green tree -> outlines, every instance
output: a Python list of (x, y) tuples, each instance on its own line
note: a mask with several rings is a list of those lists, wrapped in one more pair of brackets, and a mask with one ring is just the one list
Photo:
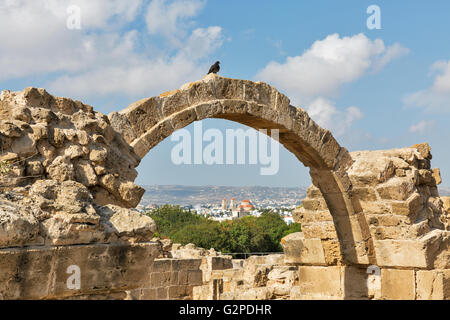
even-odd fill
[(204, 221), (208, 220), (202, 216), (193, 213), (189, 210), (184, 210), (178, 206), (166, 205), (161, 207), (150, 212), (149, 215), (155, 222), (158, 228), (158, 232), (160, 236), (165, 237), (169, 237), (177, 231), (183, 228), (184, 226), (192, 224), (198, 224)]
[(282, 251), (280, 243), (281, 239), (288, 228), (287, 224), (284, 221), (279, 214), (270, 211), (262, 214), (257, 220), (259, 227), (265, 231), (269, 237), (271, 241), (271, 246), (268, 251)]
[(178, 206), (173, 206), (167, 205), (148, 213), (153, 218), (158, 228), (158, 236), (165, 238), (169, 238), (176, 243), (180, 243), (184, 245), (188, 243), (194, 243), (196, 246), (208, 249), (213, 248), (218, 251), (229, 253), (274, 252), (278, 252), (282, 251), (280, 244), (281, 238), (293, 232), (297, 232), (301, 231), (300, 224), (295, 224), (287, 225), (279, 214), (267, 209), (260, 217), (247, 216), (240, 219), (225, 221), (220, 223), (206, 218), (188, 210), (184, 210)]
[(225, 247), (227, 242), (228, 242), (226, 233), (224, 233), (219, 223), (215, 221), (203, 221), (199, 224), (188, 224), (183, 227), (179, 230), (174, 232), (170, 238), (175, 242), (183, 244), (192, 243), (199, 247), (207, 249), (213, 248), (217, 250), (221, 250)]

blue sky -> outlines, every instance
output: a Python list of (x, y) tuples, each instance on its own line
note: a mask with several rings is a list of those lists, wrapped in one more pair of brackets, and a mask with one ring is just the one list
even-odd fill
[[(417, 143), (428, 142), (432, 148), (433, 157), (432, 166), (441, 168), (444, 186), (450, 186), (450, 121), (450, 59), (449, 22), (450, 2), (442, 0), (428, 3), (421, 1), (303, 1), (133, 0), (129, 1), (111, 0), (58, 0), (14, 1), (0, 0), (0, 33), (2, 40), (0, 51), (0, 89), (21, 90), (29, 86), (44, 87), (52, 94), (79, 99), (106, 114), (120, 110), (136, 100), (180, 87), (184, 83), (200, 79), (215, 60), (222, 61), (221, 76), (266, 81), (290, 97), (293, 104), (305, 108), (319, 124), (331, 130), (340, 143), (351, 151), (407, 147)], [(139, 167), (138, 184), (307, 186), (310, 182), (307, 168), (285, 149), (281, 149), (279, 174), (272, 176), (259, 176), (259, 166), (239, 166), (173, 165), (169, 154), (176, 143), (167, 139), (146, 156)], [(371, 5), (378, 5), (381, 11), (381, 29), (369, 30), (365, 22), (369, 16), (365, 10)], [(67, 29), (67, 19), (71, 17), (66, 10), (71, 4), (80, 7), (81, 29)], [(243, 126), (224, 120), (205, 120), (203, 128), (238, 128)]]

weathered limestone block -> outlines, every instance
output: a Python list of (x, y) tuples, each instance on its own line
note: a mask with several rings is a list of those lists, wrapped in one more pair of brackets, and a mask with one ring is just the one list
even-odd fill
[(305, 238), (309, 239), (313, 238), (317, 238), (326, 240), (327, 239), (337, 239), (337, 235), (334, 223), (330, 221), (326, 221), (324, 222), (317, 222), (311, 223), (307, 225), (302, 226), (303, 233), (305, 237)]
[(5, 152), (0, 155), (0, 161), (7, 162), (13, 161), (19, 159), (19, 155), (16, 154), (11, 152)]
[(42, 161), (28, 161), (26, 165), (26, 175), (29, 176), (41, 176), (44, 172), (44, 168), (41, 162)]
[(341, 252), (342, 256), (346, 257), (346, 262), (349, 264), (366, 265), (371, 263), (372, 254), (371, 251), (371, 243), (365, 240), (361, 241), (349, 241), (343, 240), (345, 241), (341, 241)]
[(110, 240), (111, 234), (106, 232), (98, 226), (100, 217), (96, 215), (82, 214), (73, 214), (69, 215), (63, 214), (55, 214), (49, 219), (42, 222), (42, 233), (45, 238), (46, 243), (54, 245), (86, 244), (97, 242), (107, 242)]
[(28, 211), (24, 210), (12, 202), (0, 201), (0, 248), (5, 247), (29, 245), (37, 240), (39, 231), (39, 221)]
[(12, 115), (11, 113), (12, 119), (22, 121), (28, 123), (32, 120), (30, 109), (23, 106), (21, 106), (13, 110), (12, 111)]
[(126, 182), (115, 176), (111, 174), (107, 174), (109, 175), (102, 176), (99, 181), (100, 185), (117, 198), (122, 200), (125, 207), (131, 208), (137, 206), (142, 196), (145, 192), (145, 190), (131, 182)]
[(423, 202), (422, 198), (419, 193), (414, 193), (405, 201), (391, 202), (392, 213), (394, 214), (410, 216), (408, 215), (416, 215), (423, 207)]
[(394, 177), (387, 182), (379, 185), (376, 189), (381, 198), (384, 199), (398, 200), (403, 201), (407, 199), (414, 190), (414, 184), (410, 181), (404, 178)]
[(30, 126), (33, 132), (33, 137), (32, 137), (34, 141), (38, 141), (39, 140), (48, 138), (48, 127), (45, 125), (41, 123), (39, 123)]
[(299, 266), (299, 280), (297, 285), (292, 287), (290, 294), (290, 299), (294, 300), (337, 299), (368, 299), (367, 276), (366, 268), (344, 267), (338, 267)]
[(307, 210), (315, 211), (326, 210), (328, 209), (327, 205), (324, 199), (315, 199), (309, 200), (305, 199), (302, 203), (304, 209)]
[(44, 166), (46, 166), (52, 162), (54, 158), (56, 149), (47, 141), (46, 140), (42, 140), (37, 143), (37, 147), (38, 151), (45, 159), (43, 163)]
[[(280, 284), (284, 284), (290, 286), (294, 285), (298, 279), (298, 268), (293, 266), (275, 266), (273, 270), (269, 273), (268, 278), (268, 285)], [(281, 295), (285, 295), (283, 294), (278, 294)]]
[(440, 185), (442, 183), (442, 179), (440, 174), (440, 170), (439, 168), (436, 168), (432, 169), (432, 176), (434, 180), (434, 184), (436, 185)]
[(299, 266), (299, 280), (298, 285), (302, 294), (314, 297), (314, 296), (323, 298), (328, 297), (332, 299), (342, 299), (341, 276), (341, 267), (327, 267), (305, 266)]
[(102, 206), (97, 208), (97, 212), (105, 218), (107, 218), (111, 227), (119, 237), (124, 239), (131, 238), (140, 241), (149, 241), (156, 231), (156, 224), (151, 218), (136, 211), (131, 210), (112, 205)]
[[(0, 250), (0, 295), (5, 299), (51, 299), (106, 292), (130, 290), (136, 289), (140, 284), (148, 281), (149, 274), (147, 271), (153, 260), (159, 253), (156, 244), (147, 243), (134, 245), (126, 244), (101, 244), (31, 249), (8, 249)], [(72, 265), (78, 266), (80, 271), (80, 289), (68, 288), (67, 281), (71, 274), (67, 272)]]
[(130, 292), (131, 298), (137, 300), (165, 300), (192, 299), (194, 286), (202, 286), (202, 272), (199, 268), (202, 261), (201, 259), (170, 259), (164, 258), (162, 259), (156, 259), (150, 267), (150, 274), (149, 279), (146, 283), (141, 283), (141, 288)]
[[(233, 266), (231, 256), (205, 256), (210, 253), (205, 251), (201, 251), (193, 255), (197, 255), (204, 258), (202, 264), (200, 268), (203, 272), (203, 282), (209, 282), (213, 278), (218, 275), (223, 278), (224, 274), (216, 271), (228, 270), (232, 270)], [(180, 249), (175, 256), (180, 256)], [(181, 254), (185, 256), (189, 251), (185, 252)]]
[(411, 147), (416, 149), (424, 159), (432, 159), (431, 150), (431, 148), (428, 143), (424, 143), (420, 144), (417, 144)]
[(89, 157), (90, 161), (100, 164), (102, 164), (106, 161), (108, 153), (107, 149), (103, 147), (97, 147), (96, 149), (92, 149), (90, 152)]
[(74, 166), (76, 180), (83, 184), (83, 185), (87, 187), (94, 186), (97, 184), (98, 180), (96, 173), (92, 167), (92, 165), (86, 160), (81, 160), (77, 162), (76, 162)]
[(446, 234), (440, 230), (434, 230), (425, 236), (414, 240), (373, 240), (374, 244), (377, 264), (378, 266), (393, 267), (412, 267), (429, 269), (433, 267), (437, 256), (446, 247), (442, 247)]
[[(136, 102), (129, 106), (128, 106), (126, 110), (121, 112), (121, 116), (126, 111), (127, 122), (120, 121), (120, 125), (124, 124), (130, 126), (131, 124), (132, 132), (128, 129), (127, 130), (130, 136), (134, 135), (138, 137), (145, 133), (148, 129), (153, 127), (158, 121), (162, 119), (161, 106), (161, 98), (147, 98)], [(125, 129), (113, 125), (117, 132), (121, 132)], [(116, 115), (114, 119), (119, 119)], [(119, 129), (120, 131), (116, 130)]]
[[(222, 269), (231, 268), (231, 257), (227, 256), (222, 256), (220, 252), (217, 252), (212, 248), (208, 250), (201, 248), (197, 248), (194, 244), (189, 244), (183, 246), (180, 244), (173, 244), (171, 254), (173, 258), (180, 259), (203, 259), (203, 264), (206, 269), (209, 260), (209, 265), (212, 269), (212, 265), (218, 269)], [(221, 257), (217, 260), (205, 259), (210, 257)]]
[(6, 137), (13, 138), (18, 138), (22, 136), (22, 130), (16, 121), (8, 121), (8, 119), (3, 120), (3, 118), (0, 122), (0, 135), (1, 133), (4, 138)]
[(145, 151), (144, 155), (148, 153), (148, 151), (158, 144), (159, 142), (168, 137), (175, 131), (172, 124), (171, 118), (167, 118), (167, 119), (160, 122), (154, 127), (146, 132), (145, 134), (141, 136), (139, 140), (135, 140), (131, 145), (135, 150), (136, 154), (140, 156), (140, 152), (136, 151), (135, 143), (142, 140), (147, 147), (147, 151)]
[(189, 102), (188, 92), (185, 90), (178, 90), (166, 93), (159, 96), (159, 98), (164, 98), (162, 101), (161, 111), (163, 117), (168, 117), (190, 106), (190, 100)]
[(326, 263), (323, 247), (320, 239), (305, 239), (302, 233), (298, 232), (299, 233), (293, 233), (283, 238), (281, 241), (285, 255), (285, 263), (290, 264), (304, 263), (306, 264), (325, 265)]
[(268, 279), (268, 275), (272, 269), (274, 265), (260, 264), (255, 264), (249, 263), (244, 266), (244, 270), (243, 279), (245, 283), (253, 287), (262, 287), (266, 286)]
[(362, 211), (366, 214), (391, 214), (392, 212), (392, 208), (390, 204), (385, 201), (378, 201), (370, 202), (360, 201), (359, 204), (360, 206)]
[(351, 193), (353, 197), (355, 197), (360, 201), (375, 201), (377, 200), (377, 196), (376, 192), (374, 188), (354, 187), (356, 188), (353, 188)]
[(85, 153), (82, 147), (78, 145), (70, 145), (69, 147), (64, 150), (64, 156), (70, 159), (71, 160), (81, 157), (85, 155)]
[(90, 140), (90, 138), (86, 131), (82, 130), (77, 130), (76, 133), (79, 145), (85, 146), (89, 144)]
[(450, 300), (450, 269), (444, 270), (416, 271), (416, 295), (415, 299), (420, 300)]
[(415, 277), (415, 271), (413, 270), (381, 269), (381, 299), (394, 300), (411, 300), (415, 299), (416, 286)]
[(174, 130), (177, 130), (183, 128), (193, 122), (197, 120), (197, 114), (195, 109), (194, 108), (190, 108), (179, 112), (173, 115), (170, 119)]
[(362, 151), (360, 152), (350, 153), (356, 160), (348, 172), (350, 178), (355, 185), (363, 187), (375, 186), (390, 179), (395, 173), (395, 169), (394, 164), (391, 158), (381, 156), (375, 157), (369, 152)]
[(342, 261), (342, 253), (341, 246), (338, 239), (331, 239), (333, 240), (328, 240), (322, 241), (322, 246), (324, 251), (325, 261), (327, 265), (336, 265)]
[(311, 211), (307, 210), (303, 207), (301, 207), (298, 209), (293, 210), (293, 216), (294, 220), (298, 223), (305, 224), (316, 222), (332, 222), (333, 218), (329, 210), (317, 211)]
[(33, 135), (29, 134), (27, 134), (18, 139), (13, 140), (13, 142), (11, 146), (11, 150), (12, 152), (17, 154), (21, 157), (24, 158), (29, 157), (37, 153), (36, 145), (36, 141), (33, 139)]
[(62, 182), (65, 181), (69, 180), (73, 180), (74, 178), (75, 173), (73, 165), (70, 160), (70, 158), (60, 156), (56, 158), (53, 161), (46, 169), (48, 175), (51, 179)]
[(49, 141), (55, 148), (59, 148), (63, 147), (65, 140), (65, 138), (64, 129), (63, 129), (56, 127), (57, 128), (53, 128), (53, 130), (50, 130), (49, 137)]

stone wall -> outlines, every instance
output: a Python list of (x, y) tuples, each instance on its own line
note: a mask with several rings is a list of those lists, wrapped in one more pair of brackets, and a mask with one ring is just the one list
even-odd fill
[[(357, 211), (348, 221), (348, 228), (361, 230), (360, 234), (367, 239), (371, 239), (367, 247), (357, 249), (366, 254), (361, 264), (383, 267), (398, 267), (432, 269), (448, 269), (450, 265), (450, 235), (448, 225), (448, 215), (444, 209), (443, 202), (438, 193), (436, 182), (440, 182), (439, 170), (430, 168), (431, 153), (428, 145), (424, 144), (409, 148), (393, 150), (354, 152), (351, 157), (355, 160), (348, 173), (352, 183), (352, 201)], [(335, 230), (333, 218), (321, 193), (316, 187), (312, 186), (308, 191), (302, 207), (294, 211), (294, 220), (302, 225), (303, 237), (292, 235), (284, 240), (285, 250), (289, 251), (289, 262), (314, 265), (343, 265), (342, 252), (348, 249), (340, 244)], [(285, 244), (291, 240), (295, 245)]]
[[(128, 208), (135, 206), (144, 190), (132, 183), (137, 174), (135, 168), (140, 160), (122, 137), (113, 130), (107, 117), (94, 111), (92, 107), (71, 99), (53, 97), (42, 89), (29, 88), (21, 92), (3, 91), (0, 97), (0, 161), (4, 170), (0, 176), (0, 299), (117, 299), (126, 297), (126, 291), (135, 289), (148, 280), (150, 266), (164, 251), (161, 243), (151, 239), (156, 227), (152, 219)], [(67, 285), (72, 271), (79, 272), (80, 287)]]
[[(334, 220), (328, 209), (327, 203), (320, 191), (314, 185), (309, 188), (302, 207), (294, 211), (294, 220), (302, 225), (302, 233), (291, 234), (282, 240), (285, 254), (285, 264), (299, 266), (299, 288), (290, 294), (293, 299), (326, 298), (418, 299), (450, 299), (450, 254), (449, 203), (448, 198), (440, 198), (436, 187), (441, 181), (438, 169), (431, 169), (430, 163), (431, 157), (430, 148), (426, 143), (409, 148), (392, 150), (355, 152), (351, 153), (354, 162), (348, 172), (352, 185), (352, 200), (357, 211), (349, 220), (348, 227), (360, 229), (362, 234), (369, 240), (367, 247), (357, 249), (365, 253), (366, 260), (355, 266), (348, 265), (343, 259), (342, 252), (348, 248), (339, 242), (334, 225)], [(329, 279), (322, 282), (316, 279)]]
[[(437, 186), (441, 181), (438, 169), (431, 169), (430, 147), (426, 144), (395, 150), (349, 152), (338, 144), (329, 131), (318, 126), (304, 110), (290, 105), (289, 99), (267, 84), (209, 75), (203, 79), (157, 97), (141, 100), (121, 112), (106, 117), (81, 102), (52, 96), (42, 89), (28, 88), (21, 92), (3, 91), (0, 97), (0, 236), (0, 299), (342, 299), (450, 299), (450, 199), (439, 197)], [(152, 219), (131, 209), (137, 205), (145, 190), (134, 184), (140, 159), (153, 147), (177, 129), (206, 118), (221, 118), (239, 122), (257, 129), (279, 129), (281, 143), (310, 169), (313, 185), (309, 189), (302, 207), (294, 211), (294, 220), (302, 224), (302, 233), (292, 234), (282, 240), (285, 254), (235, 261), (212, 250), (199, 249), (192, 246), (171, 246), (170, 242), (151, 238), (157, 229)], [(67, 282), (71, 265), (79, 268), (82, 284), (75, 290)]]
[(167, 258), (165, 259), (156, 259), (153, 263), (149, 270), (149, 277), (148, 282), (144, 282), (140, 283), (140, 289), (129, 292), (129, 299), (134, 300), (181, 300), (192, 299), (193, 295), (193, 288), (202, 284), (202, 270), (200, 270), (202, 259), (175, 259)]
[[(136, 289), (143, 283), (147, 282), (149, 277), (148, 269), (159, 254), (158, 245), (154, 243), (140, 243), (138, 244), (99, 244), (68, 246), (50, 246), (0, 249), (0, 299), (119, 299), (127, 297), (125, 291)], [(80, 283), (79, 288), (68, 285), (72, 271), (71, 266), (79, 267)]]
[(285, 263), (291, 258), (287, 255), (270, 255), (263, 257), (250, 257), (240, 265), (218, 270), (210, 270), (209, 281), (204, 281), (202, 286), (194, 287), (193, 298), (197, 300), (326, 300), (362, 299), (403, 300), (450, 300), (450, 270), (427, 270), (396, 268), (381, 268), (377, 269), (351, 266), (313, 266)]
[(115, 132), (106, 116), (93, 110), (93, 107), (71, 99), (55, 97), (49, 94), (44, 89), (28, 88), (20, 92), (3, 91), (0, 96), (0, 161), (8, 161), (12, 169), (7, 174), (0, 177), (0, 189), (31, 185), (36, 180), (76, 181), (85, 186), (93, 196), (97, 205), (113, 204), (128, 208), (137, 207), (144, 190), (133, 183), (137, 175), (136, 167), (141, 161), (121, 135)]

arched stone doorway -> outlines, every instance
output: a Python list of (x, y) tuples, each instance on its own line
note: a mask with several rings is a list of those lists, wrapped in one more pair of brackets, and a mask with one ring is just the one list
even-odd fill
[(289, 99), (274, 88), (264, 83), (225, 78), (212, 74), (199, 81), (184, 85), (181, 89), (162, 94), (158, 97), (149, 98), (138, 101), (119, 113), (112, 113), (109, 117), (115, 130), (120, 132), (141, 159), (154, 147), (177, 130), (185, 127), (193, 122), (209, 118), (225, 119), (237, 122), (256, 129), (267, 129), (268, 135), (272, 129), (279, 129), (279, 142), (296, 156), (305, 166), (309, 167), (313, 184), (319, 189), (333, 218), (334, 225), (339, 241), (344, 264), (373, 264), (374, 252), (368, 228), (362, 213), (356, 210), (352, 202), (351, 191), (352, 187), (346, 171), (354, 163), (348, 151), (341, 147), (329, 131), (318, 126), (308, 115), (305, 110), (290, 105)]

